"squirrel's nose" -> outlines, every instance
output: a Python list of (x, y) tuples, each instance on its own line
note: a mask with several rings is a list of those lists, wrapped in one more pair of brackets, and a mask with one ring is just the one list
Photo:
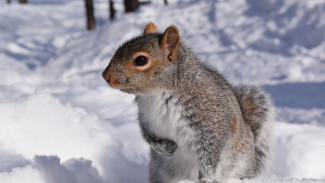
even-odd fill
[(108, 83), (111, 87), (119, 89), (119, 87), (120, 89), (122, 85), (119, 80), (120, 80), (118, 74), (119, 73), (114, 72), (110, 72), (104, 71), (102, 75), (103, 77)]
[(104, 70), (102, 74), (102, 76), (104, 79), (105, 80), (109, 83), (110, 79), (110, 76), (106, 70)]

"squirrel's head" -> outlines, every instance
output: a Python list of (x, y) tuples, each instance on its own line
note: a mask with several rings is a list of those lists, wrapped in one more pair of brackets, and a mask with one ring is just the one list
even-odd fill
[(168, 27), (163, 34), (158, 34), (155, 25), (150, 23), (145, 27), (143, 35), (135, 38), (125, 43), (120, 47), (118, 49), (107, 67), (103, 72), (102, 76), (108, 83), (112, 87), (127, 93), (139, 94), (144, 93), (149, 93), (163, 88), (167, 78), (166, 73), (169, 67), (177, 62), (177, 58), (180, 41), (179, 33), (176, 27), (172, 26)]

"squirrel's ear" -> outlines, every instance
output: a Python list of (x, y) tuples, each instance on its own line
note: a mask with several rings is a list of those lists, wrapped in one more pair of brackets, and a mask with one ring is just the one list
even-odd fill
[(157, 29), (155, 25), (152, 23), (148, 23), (145, 28), (144, 30), (144, 34), (150, 34), (157, 33)]
[(172, 62), (175, 60), (177, 52), (177, 49), (179, 44), (180, 38), (178, 30), (175, 26), (171, 26), (167, 28), (163, 34), (159, 44), (161, 49), (165, 50), (167, 53), (168, 59), (171, 63)]

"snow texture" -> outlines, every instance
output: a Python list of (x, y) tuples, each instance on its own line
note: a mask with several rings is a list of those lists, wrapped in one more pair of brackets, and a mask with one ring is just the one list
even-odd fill
[[(85, 16), (83, 0), (30, 0), (28, 5), (19, 5), (15, 0), (9, 5), (0, 0), (0, 169), (0, 183), (18, 182), (23, 183), (147, 183), (147, 171), (149, 146), (142, 139), (137, 122), (137, 108), (133, 101), (134, 96), (122, 93), (109, 87), (101, 77), (101, 73), (120, 44), (129, 39), (142, 33), (145, 25), (153, 21), (161, 32), (170, 25), (178, 26), (182, 38), (186, 43), (204, 63), (219, 71), (234, 84), (255, 84), (265, 89), (271, 96), (276, 107), (277, 116), (274, 125), (274, 145), (271, 163), (264, 175), (250, 180), (227, 179), (225, 183), (316, 183), (325, 182), (325, 14), (325, 0), (300, 1), (294, 0), (252, 0), (240, 1), (218, 0), (201, 1), (197, 0), (170, 0), (168, 6), (164, 6), (162, 1), (153, 1), (150, 5), (142, 6), (135, 13), (123, 14), (123, 1), (116, 0), (117, 18), (113, 21), (107, 21), (107, 0), (94, 0), (97, 23), (97, 29), (88, 33), (85, 29)], [(190, 183), (184, 179), (181, 183)]]

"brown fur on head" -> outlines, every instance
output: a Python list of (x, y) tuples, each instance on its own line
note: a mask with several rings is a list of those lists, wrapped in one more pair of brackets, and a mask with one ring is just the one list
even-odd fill
[(171, 64), (174, 64), (177, 58), (178, 49), (180, 40), (179, 33), (176, 27), (172, 26), (168, 27), (163, 34), (158, 34), (155, 24), (149, 23), (144, 30), (144, 34), (125, 43), (118, 49), (105, 70), (102, 75), (104, 79), (108, 82), (111, 87), (118, 89), (124, 92), (137, 94), (144, 93), (153, 92), (162, 88), (164, 83), (158, 80), (164, 77), (158, 77), (167, 74), (162, 71)]

